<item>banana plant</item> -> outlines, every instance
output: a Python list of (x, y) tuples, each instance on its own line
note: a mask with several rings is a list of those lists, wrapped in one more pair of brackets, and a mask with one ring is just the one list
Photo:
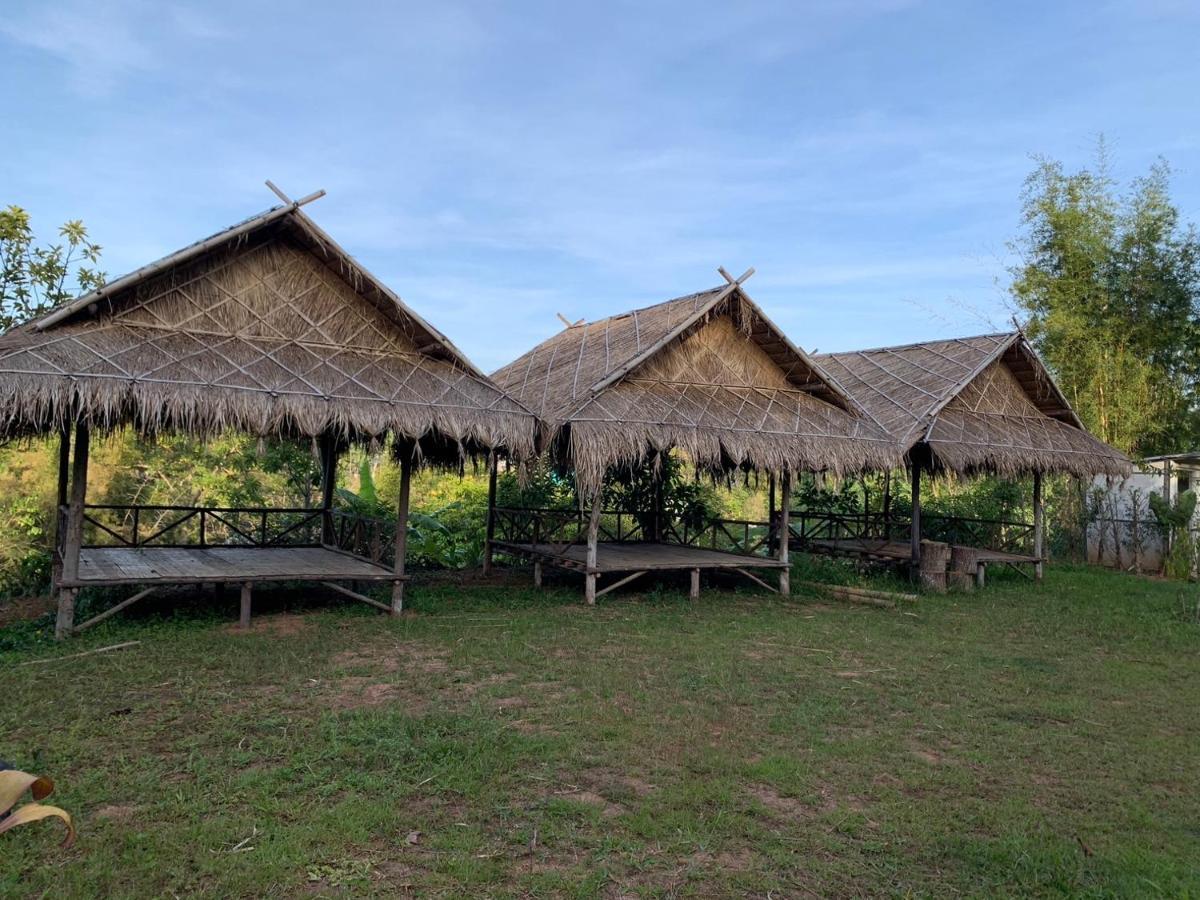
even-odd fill
[[(53, 817), (59, 818), (66, 824), (67, 834), (61, 847), (68, 848), (75, 840), (75, 830), (70, 815), (61, 808), (36, 802), (44, 799), (53, 792), (54, 784), (51, 779), (34, 775), (6, 767), (0, 761), (0, 835), (20, 825)], [(17, 803), (28, 790), (35, 802), (15, 808)]]

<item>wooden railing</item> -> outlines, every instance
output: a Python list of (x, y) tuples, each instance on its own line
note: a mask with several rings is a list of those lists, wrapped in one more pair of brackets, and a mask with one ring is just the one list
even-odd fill
[(247, 547), (316, 546), (320, 544), (323, 512), (319, 509), (302, 508), (230, 507), (210, 507), (170, 505), (87, 504), (84, 509), (84, 547)]
[[(817, 540), (874, 538), (907, 541), (911, 525), (908, 516), (878, 513), (838, 513), (804, 510), (789, 513), (790, 545), (801, 551)], [(669, 518), (663, 522), (663, 540), (680, 544), (749, 555), (771, 555), (776, 551), (777, 540), (770, 523), (766, 521), (716, 518), (699, 525)], [(588, 515), (577, 509), (499, 508), (495, 508), (495, 540), (522, 543), (572, 544), (586, 542)], [(922, 535), (928, 539), (1019, 553), (1032, 553), (1033, 525), (1025, 522), (923, 514)], [(638, 514), (620, 510), (602, 511), (600, 534), (601, 541), (644, 540)]]
[(333, 527), (333, 544), (339, 549), (369, 559), (376, 564), (391, 567), (395, 559), (396, 520), (365, 516), (355, 512), (335, 509), (332, 513)]

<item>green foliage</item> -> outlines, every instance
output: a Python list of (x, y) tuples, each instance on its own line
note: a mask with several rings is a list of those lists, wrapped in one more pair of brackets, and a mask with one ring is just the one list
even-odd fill
[(1193, 490), (1187, 490), (1178, 495), (1173, 504), (1158, 493), (1151, 493), (1148, 499), (1153, 514), (1168, 536), (1169, 550), (1163, 565), (1163, 572), (1170, 577), (1183, 580), (1193, 577), (1196, 566), (1196, 547), (1190, 529), (1197, 505), (1197, 496)]
[(633, 511), (644, 535), (652, 534), (656, 491), (661, 491), (663, 511), (668, 521), (678, 522), (693, 530), (702, 528), (709, 522), (720, 515), (720, 509), (714, 501), (713, 492), (709, 491), (694, 477), (688, 478), (685, 463), (675, 455), (665, 454), (660, 457), (658, 473), (650, 465), (618, 470), (610, 476), (603, 489), (603, 502), (606, 508)]
[(1109, 173), (1103, 143), (1094, 168), (1067, 173), (1060, 162), (1043, 159), (1027, 180), (1023, 197), (1023, 233), (1012, 245), (1023, 261), (1013, 269), (1012, 293), (1018, 305), (1028, 316), (1027, 330), (1085, 424), (1100, 438), (1127, 452), (1144, 454), (1190, 448), (1200, 434), (1198, 377), (1200, 373), (1200, 240), (1193, 226), (1184, 227), (1169, 195), (1170, 167), (1159, 161), (1123, 195)]
[(94, 267), (99, 263), (101, 247), (90, 240), (86, 229), (80, 220), (69, 221), (59, 228), (59, 243), (36, 247), (29, 213), (15, 205), (0, 210), (0, 330), (6, 330), (14, 325), (38, 316), (79, 294), (104, 284), (105, 276)]

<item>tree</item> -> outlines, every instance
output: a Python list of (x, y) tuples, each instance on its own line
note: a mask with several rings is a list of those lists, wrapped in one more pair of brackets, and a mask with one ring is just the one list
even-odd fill
[(29, 214), (16, 205), (0, 210), (0, 331), (38, 316), (81, 293), (94, 289), (104, 283), (105, 275), (93, 267), (99, 262), (101, 247), (90, 240), (81, 220), (70, 220), (59, 229), (60, 243), (36, 247)]
[(1028, 318), (1026, 330), (1058, 378), (1061, 386), (1087, 426), (1103, 440), (1129, 453), (1145, 454), (1189, 448), (1200, 436), (1200, 242), (1194, 226), (1184, 227), (1169, 195), (1170, 168), (1160, 160), (1122, 196), (1110, 172), (1102, 141), (1094, 167), (1067, 174), (1059, 161), (1041, 160), (1026, 181), (1023, 196), (1022, 233), (1012, 246), (1022, 260), (1013, 270), (1012, 294)]

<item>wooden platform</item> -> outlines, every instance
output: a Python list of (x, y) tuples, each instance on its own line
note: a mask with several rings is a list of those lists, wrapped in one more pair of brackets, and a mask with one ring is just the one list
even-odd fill
[(140, 547), (136, 548), (85, 548), (81, 550), (78, 582), (62, 586), (79, 587), (138, 584), (143, 585), (186, 584), (222, 582), (237, 583), (281, 581), (394, 581), (398, 578), (393, 572), (366, 559), (324, 547), (222, 548), (197, 548)]
[[(911, 544), (906, 541), (894, 541), (882, 539), (856, 539), (830, 539), (814, 540), (810, 542), (810, 547), (817, 552), (825, 552), (837, 555), (849, 555), (891, 561), (909, 561), (911, 557)], [(980, 563), (1019, 564), (1033, 564), (1042, 560), (1035, 556), (982, 548), (970, 548), (975, 560)]]
[[(598, 545), (596, 573), (706, 569), (783, 568), (784, 564), (774, 558), (751, 556), (669, 543), (635, 542), (623, 543), (603, 542)], [(562, 545), (519, 543), (495, 541), (495, 549), (541, 559), (553, 565), (577, 571), (587, 572), (587, 546), (579, 544)]]

